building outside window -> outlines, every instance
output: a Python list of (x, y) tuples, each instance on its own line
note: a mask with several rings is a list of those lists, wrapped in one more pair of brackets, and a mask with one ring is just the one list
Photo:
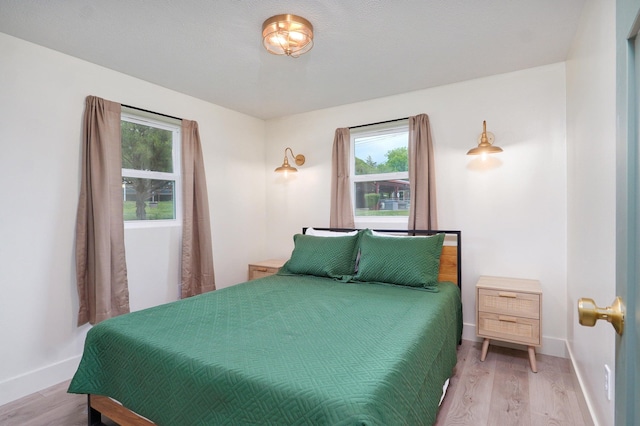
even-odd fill
[(352, 195), (356, 220), (369, 217), (379, 218), (384, 217), (408, 217), (411, 198), (408, 173), (408, 119), (395, 122), (369, 126), (351, 130), (351, 136), (352, 158), (353, 158), (351, 174), (353, 183), (353, 190)]

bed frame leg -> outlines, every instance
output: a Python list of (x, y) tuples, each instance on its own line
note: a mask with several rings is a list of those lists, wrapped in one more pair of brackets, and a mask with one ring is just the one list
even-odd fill
[(101, 417), (101, 413), (93, 408), (92, 409), (91, 402), (91, 395), (87, 395), (88, 420), (88, 426), (98, 426), (102, 425)]

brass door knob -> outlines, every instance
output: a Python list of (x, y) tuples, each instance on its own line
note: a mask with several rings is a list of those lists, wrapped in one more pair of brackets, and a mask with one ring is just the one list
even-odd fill
[(597, 320), (604, 319), (611, 323), (618, 334), (622, 335), (624, 327), (624, 306), (620, 297), (616, 297), (612, 305), (604, 308), (596, 306), (594, 300), (589, 298), (579, 298), (578, 305), (579, 323), (584, 326), (594, 326)]

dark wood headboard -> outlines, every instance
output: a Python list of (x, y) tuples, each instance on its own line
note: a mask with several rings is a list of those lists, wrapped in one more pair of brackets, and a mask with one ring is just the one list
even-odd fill
[[(461, 231), (441, 230), (397, 230), (375, 229), (377, 232), (408, 236), (429, 235), (433, 235), (441, 233), (445, 233), (445, 240), (440, 259), (439, 281), (449, 281), (454, 283), (461, 287)], [(324, 231), (345, 232), (349, 232), (357, 229), (335, 228), (329, 228), (313, 227), (313, 229)], [(306, 233), (307, 227), (303, 227), (303, 233)]]

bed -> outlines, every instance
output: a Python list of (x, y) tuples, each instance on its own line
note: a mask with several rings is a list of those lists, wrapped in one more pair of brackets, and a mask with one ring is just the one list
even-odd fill
[[(299, 424), (364, 425), (433, 424), (444, 385), (456, 364), (456, 350), (462, 331), (460, 292), (460, 231), (428, 231), (429, 237), (414, 236), (427, 231), (411, 231), (412, 236), (399, 238), (363, 231), (313, 229), (317, 232), (340, 233), (331, 236), (297, 234), (291, 258), (278, 274), (103, 321), (88, 332), (82, 360), (68, 391), (89, 395), (89, 424), (100, 424), (101, 413), (120, 424), (140, 425)], [(417, 265), (420, 272), (406, 271), (408, 265)], [(424, 270), (434, 279), (426, 283)], [(406, 231), (389, 231), (396, 235)]]

